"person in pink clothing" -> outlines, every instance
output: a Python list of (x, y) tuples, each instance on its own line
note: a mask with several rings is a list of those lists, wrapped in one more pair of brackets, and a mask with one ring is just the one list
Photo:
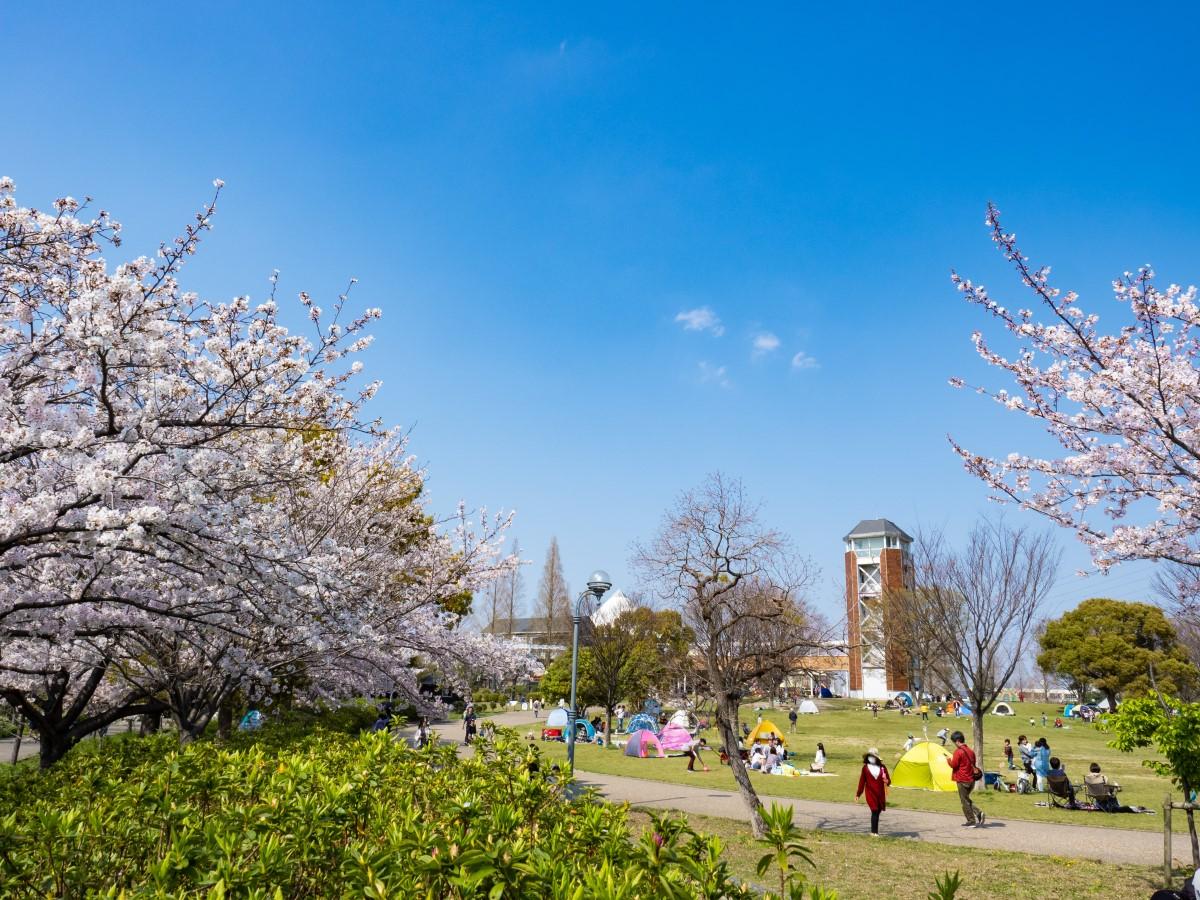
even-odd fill
[(871, 748), (864, 756), (864, 763), (855, 797), (856, 801), (864, 797), (871, 812), (871, 836), (879, 836), (879, 820), (881, 812), (886, 809), (887, 789), (890, 784), (889, 772), (879, 759), (877, 748)]

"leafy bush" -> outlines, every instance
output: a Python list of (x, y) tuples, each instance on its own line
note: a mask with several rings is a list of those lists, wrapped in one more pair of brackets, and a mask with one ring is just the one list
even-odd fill
[[(780, 897), (755, 893), (731, 876), (719, 839), (695, 833), (680, 816), (659, 813), (638, 841), (629, 840), (625, 808), (599, 802), (592, 792), (578, 793), (544, 770), (538, 751), (505, 729), (494, 742), (480, 740), (471, 759), (458, 759), (452, 746), (433, 746), (417, 752), (384, 733), (354, 733), (374, 716), (367, 705), (319, 718), (296, 712), (254, 734), (237, 734), (227, 745), (203, 740), (181, 749), (172, 735), (114, 741), (76, 750), (51, 770), (7, 770), (0, 774), (0, 898), (15, 897), (295, 897), (436, 898), (565, 897), (603, 900)], [(783, 896), (793, 900), (835, 900), (836, 895), (805, 883), (796, 866), (808, 853), (797, 841), (790, 808), (773, 810), (762, 871), (775, 866)]]
[(717, 839), (697, 835), (680, 820), (658, 816), (654, 832), (637, 843), (628, 841), (624, 809), (595, 801), (590, 795), (568, 800), (563, 786), (531, 766), (538, 754), (508, 732), (470, 759), (459, 760), (450, 746), (414, 751), (381, 733), (352, 736), (321, 726), (298, 738), (295, 724), (286, 723), (224, 745), (203, 741), (180, 749), (173, 736), (111, 742), (69, 757), (51, 770), (10, 772), (0, 778), (0, 896), (163, 895), (274, 897), (419, 897), (582, 896), (609, 898), (750, 896), (727, 872)]

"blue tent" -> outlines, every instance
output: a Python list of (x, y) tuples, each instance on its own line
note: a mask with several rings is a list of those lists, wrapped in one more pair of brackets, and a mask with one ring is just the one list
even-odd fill
[(894, 699), (899, 702), (900, 702), (906, 707), (911, 707), (914, 701), (911, 695), (904, 691), (900, 691), (896, 695)]
[(632, 734), (637, 731), (642, 730), (648, 730), (652, 732), (657, 732), (658, 726), (657, 722), (649, 715), (643, 712), (635, 715), (630, 719), (627, 729), (627, 733)]
[(833, 695), (830, 689), (826, 686), (822, 686), (820, 690), (820, 696), (822, 699), (833, 698)]
[(595, 737), (595, 730), (590, 721), (581, 718), (576, 720), (575, 726), (576, 728), (576, 741), (585, 740), (589, 742), (594, 741)]
[(1064, 716), (1069, 717), (1073, 716), (1076, 708), (1075, 704), (1067, 704), (1064, 709)]

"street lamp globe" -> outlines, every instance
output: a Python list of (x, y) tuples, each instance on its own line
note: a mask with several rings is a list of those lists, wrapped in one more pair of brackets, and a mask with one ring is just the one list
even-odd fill
[(612, 587), (611, 579), (607, 573), (602, 570), (596, 570), (590, 577), (587, 583), (588, 588), (594, 595), (598, 599)]

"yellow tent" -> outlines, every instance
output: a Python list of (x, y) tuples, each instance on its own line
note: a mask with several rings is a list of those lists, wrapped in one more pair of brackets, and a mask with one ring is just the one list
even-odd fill
[(786, 745), (786, 742), (780, 729), (768, 720), (764, 719), (750, 732), (745, 741), (745, 746), (748, 750), (757, 742), (766, 742), (774, 738), (780, 743)]
[(891, 784), (896, 787), (905, 787), (939, 791), (953, 791), (957, 788), (951, 778), (951, 770), (949, 764), (950, 752), (938, 743), (927, 741), (922, 741), (917, 743), (903, 755), (891, 773)]

